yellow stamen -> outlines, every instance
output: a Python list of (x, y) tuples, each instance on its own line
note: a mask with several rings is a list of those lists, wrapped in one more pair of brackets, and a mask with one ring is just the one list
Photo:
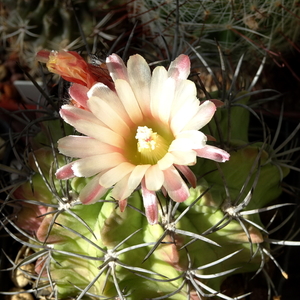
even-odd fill
[(135, 137), (138, 141), (137, 144), (137, 148), (141, 155), (141, 163), (156, 164), (158, 160), (160, 160), (168, 151), (168, 144), (163, 137), (146, 126), (139, 126)]

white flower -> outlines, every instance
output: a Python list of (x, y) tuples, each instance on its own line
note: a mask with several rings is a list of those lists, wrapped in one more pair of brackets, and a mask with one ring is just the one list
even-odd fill
[(114, 54), (107, 58), (107, 67), (114, 82), (114, 91), (102, 83), (97, 83), (83, 96), (85, 90), (80, 91), (80, 87), (73, 86), (72, 97), (78, 97), (77, 101), (85, 104), (85, 110), (71, 105), (64, 105), (59, 112), (64, 120), (85, 136), (68, 136), (61, 139), (58, 145), (59, 151), (65, 155), (78, 159), (59, 169), (55, 175), (60, 179), (66, 179), (74, 177), (94, 177), (81, 192), (79, 197), (83, 203), (88, 204), (95, 202), (109, 189), (113, 186), (112, 197), (122, 202), (123, 209), (126, 204), (126, 200), (137, 187), (141, 184), (143, 199), (148, 221), (153, 224), (157, 222), (157, 201), (155, 192), (163, 188), (173, 200), (178, 202), (185, 201), (189, 195), (189, 190), (178, 170), (188, 179), (192, 186), (196, 185), (195, 177), (188, 167), (196, 163), (196, 156), (208, 158), (216, 161), (223, 162), (229, 159), (229, 154), (221, 149), (206, 145), (207, 138), (199, 129), (206, 125), (215, 113), (216, 107), (210, 100), (201, 104), (196, 96), (196, 88), (194, 82), (187, 80), (190, 70), (190, 61), (187, 55), (181, 55), (172, 62), (168, 70), (160, 66), (155, 68), (152, 73), (144, 58), (139, 55), (130, 56), (126, 67), (120, 57)]

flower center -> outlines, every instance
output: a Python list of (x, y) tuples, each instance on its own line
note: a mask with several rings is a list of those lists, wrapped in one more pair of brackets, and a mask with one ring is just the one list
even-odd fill
[(147, 127), (148, 126), (142, 126), (144, 127), (139, 126), (137, 130), (137, 133), (135, 137), (138, 141), (137, 146), (138, 144), (138, 151), (141, 152), (145, 149), (148, 149), (155, 150), (157, 142), (156, 143), (157, 138), (157, 134), (155, 131), (154, 134), (152, 129)]
[(135, 139), (137, 139), (137, 148), (140, 155), (141, 160), (141, 164), (156, 164), (158, 160), (160, 160), (168, 151), (169, 146), (166, 140), (156, 132), (153, 132), (152, 128), (145, 126), (138, 126), (136, 136), (135, 134)]

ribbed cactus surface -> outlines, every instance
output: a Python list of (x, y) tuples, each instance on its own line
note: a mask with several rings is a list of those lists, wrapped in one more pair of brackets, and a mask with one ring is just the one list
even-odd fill
[[(280, 182), (288, 173), (288, 168), (276, 166), (272, 156), (272, 145), (263, 142), (249, 143), (248, 138), (250, 110), (246, 108), (250, 97), (247, 92), (236, 93), (231, 103), (214, 100), (218, 108), (213, 119), (202, 131), (215, 137), (214, 145), (226, 149), (230, 154), (229, 162), (221, 163), (201, 157), (191, 168), (197, 179), (196, 185), (188, 188), (190, 196), (183, 202), (174, 202), (163, 188), (156, 192), (158, 203), (158, 215), (156, 224), (151, 224), (145, 215), (143, 203), (144, 192), (139, 187), (128, 197), (126, 210), (112, 195), (112, 188), (96, 199), (93, 204), (85, 205), (80, 200), (80, 193), (95, 177), (80, 178), (76, 176), (67, 180), (57, 179), (55, 175), (71, 159), (57, 152), (56, 141), (68, 134), (73, 134), (72, 126), (66, 124), (61, 120), (42, 122), (41, 131), (30, 141), (34, 148), (29, 154), (24, 170), (30, 178), (11, 192), (12, 203), (16, 203), (14, 226), (18, 234), (6, 230), (15, 237), (23, 235), (24, 244), (33, 251), (16, 267), (22, 267), (29, 263), (35, 263), (35, 274), (30, 274), (35, 288), (59, 299), (71, 297), (78, 299), (176, 299), (198, 299), (214, 297), (225, 299), (234, 299), (221, 290), (221, 284), (227, 276), (237, 273), (260, 272), (270, 258), (269, 231), (258, 214), (282, 193)], [(4, 217), (3, 226), (13, 222)], [(70, 94), (77, 100), (74, 90), (70, 89)], [(82, 85), (80, 89), (85, 92), (87, 88)], [(89, 109), (78, 106), (83, 110), (87, 113)], [(279, 208), (270, 206), (268, 210)], [(84, 66), (85, 73), (90, 71)], [(74, 107), (79, 103), (73, 102)]]

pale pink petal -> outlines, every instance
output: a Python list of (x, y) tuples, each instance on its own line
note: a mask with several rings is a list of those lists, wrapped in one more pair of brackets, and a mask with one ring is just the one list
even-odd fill
[(156, 101), (159, 101), (159, 112), (158, 110), (159, 119), (166, 124), (168, 124), (169, 120), (175, 92), (175, 80), (172, 78), (168, 78), (163, 84), (159, 95), (155, 96), (157, 97)]
[(161, 191), (164, 197), (166, 198), (168, 195), (168, 194), (164, 186), (162, 186), (161, 189)]
[(60, 114), (64, 121), (71, 125), (75, 127), (74, 124), (79, 120), (85, 120), (98, 125), (104, 125), (103, 123), (90, 112), (72, 105), (63, 105), (60, 110)]
[(182, 202), (186, 200), (189, 196), (189, 190), (186, 184), (178, 172), (174, 167), (170, 167), (169, 169), (163, 171), (165, 180), (164, 181), (163, 185), (171, 199), (177, 202)]
[(121, 201), (128, 198), (132, 193), (134, 189), (129, 188), (128, 183), (129, 178), (131, 174), (129, 173), (116, 183), (112, 191), (111, 196), (113, 198), (119, 201)]
[(208, 123), (209, 123), (213, 116), (216, 110), (216, 107), (213, 102), (209, 101), (205, 101), (204, 103), (200, 105), (197, 111), (197, 112), (189, 121), (184, 127), (182, 130), (198, 130), (203, 127)]
[(175, 165), (175, 166), (183, 175), (186, 178), (193, 188), (196, 188), (197, 184), (197, 179), (194, 173), (191, 171), (189, 167), (182, 165)]
[(132, 171), (135, 167), (136, 166), (132, 164), (127, 162), (122, 162), (117, 165), (103, 174), (100, 179), (99, 181), (100, 185), (101, 185), (108, 188), (115, 184), (115, 183), (119, 181), (125, 176)]
[(188, 151), (194, 148), (193, 146), (193, 142), (191, 140), (187, 139), (175, 139), (171, 144), (169, 148), (170, 153), (171, 152), (176, 151)]
[(74, 83), (69, 89), (69, 93), (72, 99), (73, 99), (80, 105), (85, 108), (87, 108), (87, 103), (86, 103), (88, 99), (87, 93), (89, 90), (87, 87), (77, 83)]
[[(183, 151), (188, 151), (193, 149), (194, 148), (193, 145), (192, 141), (191, 141), (187, 139), (176, 139), (174, 140), (173, 140), (169, 148), (170, 153), (171, 152), (178, 151), (182, 152)], [(205, 146), (204, 144), (203, 146)]]
[(174, 158), (172, 154), (171, 153), (167, 153), (164, 157), (157, 162), (158, 166), (159, 166), (160, 170), (164, 170), (170, 167), (174, 162)]
[(164, 180), (164, 184), (163, 184), (167, 191), (170, 190), (176, 190), (180, 188), (182, 184), (182, 182), (181, 184), (182, 179), (177, 170), (176, 170), (173, 166), (168, 169), (163, 171), (165, 177)]
[(178, 202), (182, 202), (186, 200), (187, 200), (190, 195), (189, 190), (185, 182), (183, 180), (182, 182), (182, 186), (177, 190), (167, 190), (168, 194), (173, 201)]
[(88, 107), (95, 116), (108, 127), (114, 131), (117, 132), (124, 137), (128, 136), (130, 134), (130, 130), (127, 124), (123, 119), (113, 108), (110, 104), (105, 101), (102, 101), (100, 98), (96, 97), (91, 97), (88, 101)]
[(96, 83), (89, 89), (87, 94), (88, 98), (95, 97), (99, 97), (97, 98), (103, 99), (103, 93), (105, 96), (106, 92), (106, 91), (112, 95), (114, 95), (116, 96), (115, 92), (114, 92), (104, 84), (100, 82)]
[(154, 69), (152, 75), (150, 87), (150, 95), (151, 99), (150, 106), (151, 112), (153, 117), (159, 117), (159, 110), (161, 98), (161, 94), (164, 87), (164, 84), (168, 77), (167, 70), (163, 67), (159, 66)]
[(172, 131), (175, 136), (185, 128), (185, 127), (195, 115), (197, 112), (199, 108), (199, 102), (197, 98), (186, 101), (176, 113), (170, 120), (170, 124)]
[(176, 135), (176, 139), (187, 139), (191, 140), (194, 145), (199, 145), (199, 147), (205, 145), (205, 143), (207, 140), (206, 135), (201, 132), (202, 131), (194, 130), (186, 130), (181, 132)]
[(154, 191), (150, 191), (146, 188), (145, 181), (143, 180), (141, 185), (142, 189), (142, 193), (143, 201), (145, 209), (146, 216), (148, 221), (148, 223), (152, 225), (157, 224), (158, 220), (158, 206), (156, 194)]
[(181, 54), (173, 61), (171, 63), (168, 70), (168, 76), (173, 78), (176, 80), (182, 80), (187, 79), (188, 75), (189, 76), (191, 64), (190, 66), (190, 60), (188, 56), (183, 54)]
[(65, 137), (58, 140), (58, 148), (59, 152), (67, 156), (78, 158), (82, 158), (95, 155), (115, 152), (119, 152), (120, 149), (110, 145), (101, 142), (95, 139), (89, 137), (83, 136), (79, 136), (71, 135)]
[(109, 71), (111, 78), (112, 76), (113, 81), (115, 81), (118, 79), (123, 79), (127, 81), (128, 81), (127, 69), (122, 59), (116, 54), (113, 54), (106, 58), (106, 65)]
[(147, 164), (149, 165), (139, 165), (135, 166), (135, 167), (131, 173), (128, 181), (128, 185), (130, 189), (134, 190), (141, 182), (146, 172), (150, 167), (151, 165)]
[(137, 165), (132, 171), (132, 172), (128, 174), (119, 181), (114, 187), (112, 193), (112, 197), (118, 200), (127, 199), (125, 198), (129, 197), (141, 182), (143, 178), (145, 173), (150, 166), (151, 165)]
[(219, 162), (224, 162), (229, 160), (230, 156), (231, 155), (224, 150), (213, 146), (207, 145), (206, 146), (200, 149), (194, 149), (199, 157), (210, 159)]
[(104, 186), (99, 185), (99, 179), (101, 175), (97, 175), (99, 176), (96, 176), (80, 191), (79, 198), (82, 203), (88, 205), (88, 204), (92, 204), (99, 200), (107, 191), (109, 189), (102, 187)]
[(121, 101), (115, 91), (112, 91), (112, 90), (102, 83), (97, 83), (89, 90), (88, 95), (89, 98), (96, 97), (98, 97), (100, 102), (100, 99), (110, 105), (115, 112), (129, 125), (131, 124), (131, 121)]
[[(101, 126), (102, 122), (96, 118), (95, 118), (93, 114), (89, 112), (82, 109), (69, 106), (63, 106), (63, 108), (59, 111), (64, 120), (75, 128), (79, 132), (96, 139), (100, 141), (120, 148), (124, 148), (124, 139), (119, 134), (104, 126)], [(91, 119), (88, 118), (90, 115)]]
[(173, 156), (174, 160), (174, 164), (183, 165), (193, 165), (195, 164), (197, 159), (196, 157), (197, 155), (195, 151), (193, 150), (190, 150), (186, 151), (172, 151), (171, 153)]
[(172, 119), (176, 113), (180, 110), (181, 110), (182, 106), (195, 101), (196, 100), (199, 102), (197, 99), (197, 90), (195, 85), (193, 81), (187, 80), (183, 80), (178, 83), (177, 83), (175, 91), (173, 103), (172, 105), (170, 118)]
[(124, 138), (114, 131), (106, 127), (96, 125), (90, 122), (83, 120), (78, 120), (74, 126), (77, 130), (78, 131), (84, 134), (100, 141), (101, 142), (120, 148), (124, 148), (125, 143)]
[(141, 110), (129, 83), (127, 81), (120, 79), (119, 79), (115, 81), (115, 87), (118, 95), (127, 113), (132, 121), (136, 124), (142, 121), (143, 120), (143, 116)]
[(127, 199), (122, 199), (124, 200), (120, 200), (119, 203), (119, 207), (121, 212), (124, 212), (127, 205)]
[(181, 132), (177, 135), (175, 140), (173, 140), (169, 148), (169, 151), (188, 151), (192, 149), (205, 147), (207, 139), (205, 135), (202, 132), (194, 130), (188, 130), (190, 131), (185, 131)]
[(156, 191), (160, 189), (161, 188), (164, 181), (164, 174), (162, 170), (161, 171), (158, 165), (153, 165), (146, 171), (145, 176), (145, 180), (146, 188), (151, 191)]
[(55, 174), (57, 179), (64, 180), (72, 178), (76, 176), (73, 171), (72, 168), (72, 167), (74, 163), (75, 162), (71, 162), (71, 163), (65, 165), (57, 170)]
[[(98, 173), (114, 167), (124, 162), (125, 158), (119, 153), (110, 153), (106, 154), (102, 154), (84, 158), (74, 161), (72, 165), (72, 169), (76, 177), (89, 177), (94, 175)], [(110, 186), (106, 186), (104, 187), (108, 187)]]
[(150, 90), (151, 72), (149, 66), (143, 57), (139, 55), (134, 55), (129, 58), (127, 64), (129, 81), (136, 98), (142, 111), (145, 116), (150, 116)]

